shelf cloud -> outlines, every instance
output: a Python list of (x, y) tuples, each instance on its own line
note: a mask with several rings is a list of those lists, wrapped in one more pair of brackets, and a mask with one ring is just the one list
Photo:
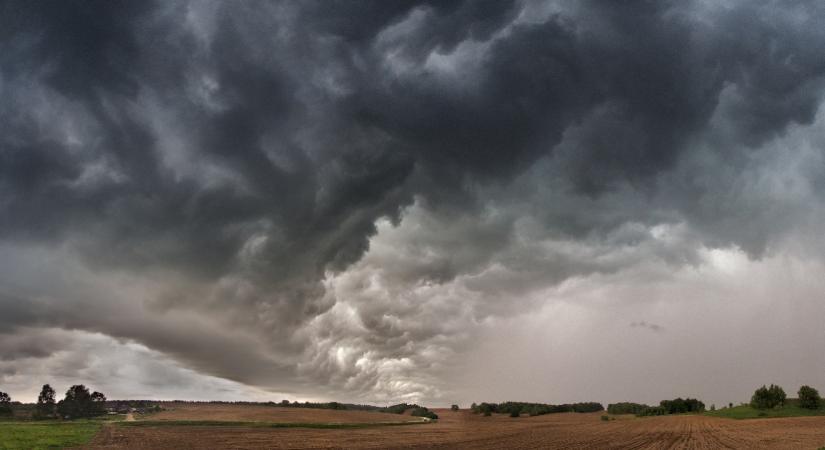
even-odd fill
[[(686, 347), (687, 333), (722, 338), (728, 330), (750, 327), (753, 311), (773, 311), (779, 329), (800, 319), (798, 339), (814, 340), (823, 308), (813, 301), (825, 254), (820, 225), (825, 217), (824, 6), (817, 2), (694, 2), (515, 1), (363, 2), (5, 2), (0, 5), (0, 352), (0, 386), (22, 396), (36, 391), (29, 380), (105, 383), (108, 372), (88, 354), (113, 355), (112, 367), (150, 367), (123, 372), (111, 396), (174, 396), (174, 387), (192, 385), (221, 390), (221, 396), (448, 403), (520, 395), (507, 375), (482, 373), (515, 355), (542, 354), (523, 369), (557, 376), (546, 401), (588, 400), (588, 384), (557, 372), (562, 365), (596, 371), (608, 339), (639, 340), (612, 377), (622, 382), (638, 364), (681, 367), (701, 349), (709, 353), (703, 369), (734, 375), (736, 370), (700, 338)], [(697, 379), (674, 380), (689, 395), (725, 396)], [(785, 365), (779, 375), (794, 383), (806, 373)], [(600, 395), (647, 395), (643, 385)], [(803, 350), (766, 346), (770, 351), (803, 357)], [(758, 275), (760, 290), (745, 282)]]

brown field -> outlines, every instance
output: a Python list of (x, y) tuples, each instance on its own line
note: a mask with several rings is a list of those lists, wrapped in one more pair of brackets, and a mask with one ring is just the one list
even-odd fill
[(165, 421), (176, 420), (240, 421), (287, 423), (360, 423), (390, 422), (409, 421), (415, 419), (397, 414), (363, 411), (344, 411), (334, 410), (248, 405), (173, 403), (165, 406), (163, 411), (149, 415), (144, 419)]
[[(825, 445), (825, 417), (813, 417), (737, 420), (691, 415), (641, 418), (624, 417), (608, 422), (599, 420), (601, 413), (584, 414), (568, 413), (532, 417), (512, 418), (502, 415), (487, 417), (471, 414), (467, 411), (436, 410), (441, 419), (436, 423), (401, 426), (382, 426), (353, 429), (268, 428), (187, 426), (141, 427), (109, 426), (93, 441), (92, 449), (192, 449), (196, 448), (233, 449), (277, 448), (363, 448), (493, 449), (512, 448), (538, 449), (556, 448), (591, 449), (596, 448), (615, 449), (705, 449), (728, 448), (767, 449), (814, 449)], [(313, 415), (315, 419), (335, 417), (335, 422), (343, 422), (342, 416), (354, 412), (317, 410), (298, 410), (304, 414)], [(246, 417), (247, 411), (238, 411), (242, 416), (220, 416), (222, 420)], [(188, 411), (189, 417), (203, 419), (196, 411)], [(204, 415), (217, 413), (205, 410)], [(170, 415), (184, 413), (169, 411)]]

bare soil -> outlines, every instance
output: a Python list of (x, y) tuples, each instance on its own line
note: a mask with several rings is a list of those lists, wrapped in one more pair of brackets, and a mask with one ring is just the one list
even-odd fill
[[(699, 416), (675, 416), (640, 418), (623, 417), (618, 420), (606, 422), (600, 420), (601, 413), (584, 414), (568, 413), (531, 417), (511, 418), (504, 415), (485, 417), (463, 411), (436, 410), (440, 417), (436, 423), (404, 426), (386, 426), (352, 429), (317, 429), (297, 428), (279, 429), (240, 427), (200, 427), (182, 426), (144, 427), (112, 426), (96, 437), (91, 449), (195, 449), (321, 448), (362, 449), (392, 448), (439, 449), (497, 449), (506, 448), (543, 449), (551, 448), (578, 449), (714, 449), (721, 448), (766, 449), (814, 449), (825, 445), (825, 417), (814, 417), (738, 420)], [(305, 409), (300, 411), (318, 417), (349, 412)]]

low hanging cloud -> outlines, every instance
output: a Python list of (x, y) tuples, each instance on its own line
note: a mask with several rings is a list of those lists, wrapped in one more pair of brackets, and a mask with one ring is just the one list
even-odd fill
[[(706, 266), (716, 248), (758, 260), (771, 257), (821, 260), (825, 252), (817, 231), (823, 215), (825, 124), (822, 7), (815, 2), (633, 2), (621, 5), (602, 2), (238, 2), (11, 2), (0, 5), (0, 270), (1, 383), (28, 370), (28, 362), (84, 347), (54, 338), (66, 332), (91, 334), (139, 349), (131, 355), (176, 366), (187, 376), (221, 378), (245, 397), (266, 391), (303, 398), (440, 401), (455, 393), (454, 378), (491, 329), (560, 302), (558, 291), (583, 280), (610, 278), (592, 292), (668, 280), (678, 271)], [(659, 332), (673, 327), (632, 319), (631, 326)], [(100, 373), (66, 369), (66, 378), (100, 378)], [(146, 374), (131, 374), (127, 386), (141, 386)], [(125, 387), (122, 396), (149, 393)]]

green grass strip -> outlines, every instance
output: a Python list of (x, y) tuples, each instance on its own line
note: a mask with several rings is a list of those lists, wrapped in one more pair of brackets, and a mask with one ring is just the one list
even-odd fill
[(825, 409), (808, 409), (793, 405), (788, 405), (773, 409), (757, 409), (747, 405), (741, 405), (730, 408), (725, 408), (714, 411), (706, 411), (705, 415), (739, 420), (748, 419), (776, 418), (787, 417), (796, 417), (821, 416), (825, 415)]
[(51, 421), (47, 422), (0, 422), (0, 449), (4, 450), (19, 449), (32, 449), (41, 450), (81, 446), (87, 444), (102, 427), (102, 421), (89, 421), (62, 422)]
[(354, 429), (387, 426), (395, 426), (418, 425), (430, 423), (426, 421), (386, 422), (362, 423), (291, 423), (269, 422), (229, 421), (187, 420), (150, 420), (148, 421), (118, 422), (117, 426), (140, 427), (167, 427), (171, 426), (216, 427), (237, 427), (260, 428), (303, 428), (326, 429)]

